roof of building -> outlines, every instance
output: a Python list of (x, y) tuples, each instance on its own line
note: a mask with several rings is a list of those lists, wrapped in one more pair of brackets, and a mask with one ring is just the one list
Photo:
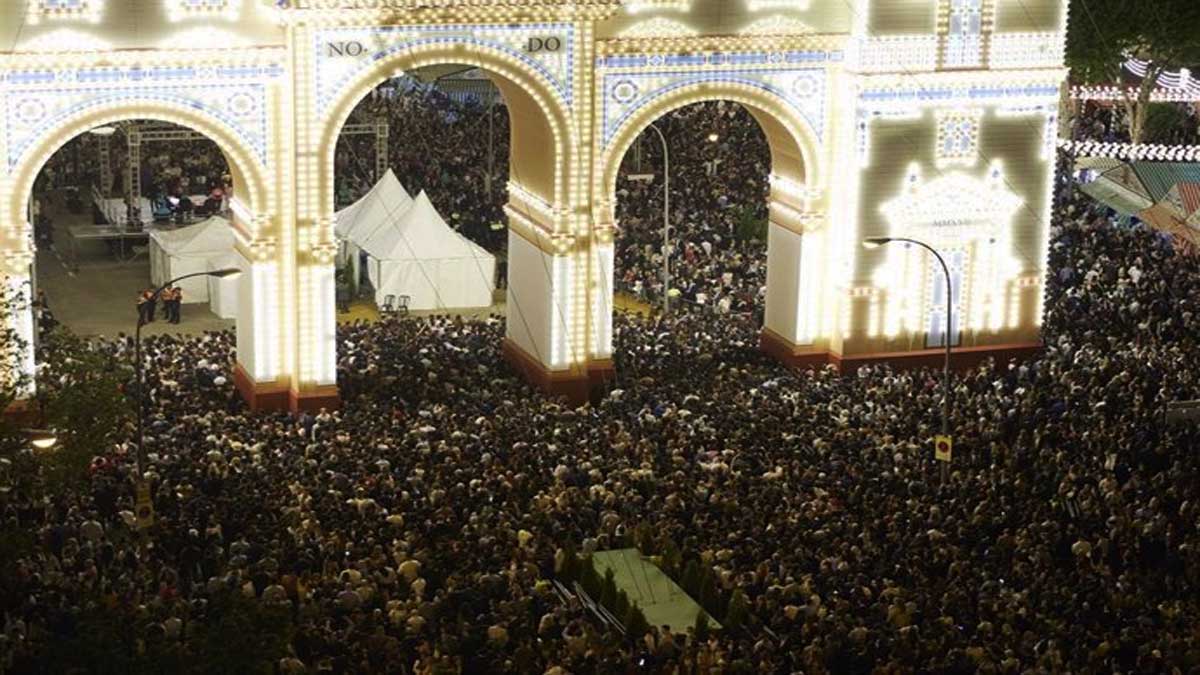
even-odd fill
[(1151, 199), (1157, 203), (1177, 184), (1183, 182), (1193, 183), (1200, 182), (1200, 164), (1194, 163), (1159, 162), (1134, 162), (1132, 166), (1138, 178), (1142, 183)]

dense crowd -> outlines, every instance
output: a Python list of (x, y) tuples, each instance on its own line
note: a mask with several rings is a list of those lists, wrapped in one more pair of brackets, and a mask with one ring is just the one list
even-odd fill
[[(401, 319), (341, 326), (338, 363), (343, 409), (304, 415), (247, 413), (233, 387), (234, 338), (230, 333), (148, 338), (144, 354), (152, 382), (148, 445), (156, 523), (145, 547), (135, 533), (133, 447), (124, 441), (93, 464), (87, 484), (50, 503), (33, 494), (0, 493), (4, 524), (38, 534), (37, 548), (17, 562), (5, 595), (0, 673), (33, 673), (83, 629), (74, 617), (97, 611), (125, 631), (111, 649), (172, 656), (185, 665), (230, 592), (286, 616), (286, 648), (271, 665), (277, 673), (556, 673), (672, 672), (1191, 673), (1200, 667), (1200, 438), (1195, 427), (1164, 427), (1163, 401), (1200, 397), (1199, 265), (1152, 231), (1116, 228), (1099, 210), (1065, 199), (1055, 210), (1043, 352), (1025, 363), (992, 363), (955, 376), (953, 413), (956, 459), (947, 480), (938, 479), (927, 445), (937, 423), (938, 373), (867, 367), (848, 377), (829, 370), (788, 372), (755, 350), (755, 321), (682, 313), (669, 319), (617, 318), (615, 386), (595, 405), (574, 410), (536, 395), (501, 363), (502, 320)], [(724, 590), (740, 589), (750, 598), (752, 622), (700, 638), (683, 629), (623, 637), (550, 589), (568, 547), (585, 552), (620, 547), (643, 525), (712, 568)], [(128, 340), (94, 342), (118, 364), (128, 360)]]
[[(498, 95), (495, 105), (476, 99), (454, 99), (433, 86), (418, 86), (410, 79), (385, 82), (356, 107), (347, 123), (353, 124), (373, 124), (382, 120), (388, 124), (388, 165), (413, 197), (424, 189), (436, 209), (451, 227), (493, 252), (503, 251), (507, 244), (507, 229), (493, 226), (508, 221), (503, 212), (507, 191), (510, 134), (508, 112)], [(348, 205), (371, 188), (375, 179), (375, 134), (341, 135), (335, 157), (338, 205)]]
[[(1200, 145), (1200, 118), (1196, 105), (1188, 103), (1154, 103), (1147, 113), (1146, 128), (1142, 143), (1169, 145)], [(1130, 143), (1128, 108), (1122, 102), (1100, 101), (1087, 101), (1080, 104), (1077, 116), (1072, 119), (1072, 136), (1074, 140), (1110, 143)]]
[[(145, 141), (141, 144), (139, 158), (141, 194), (149, 198), (160, 196), (207, 195), (213, 187), (228, 189), (231, 182), (228, 163), (220, 149), (213, 141), (201, 137), (188, 140)], [(49, 158), (39, 174), (34, 190), (35, 194), (61, 189), (83, 189), (85, 196), (90, 185), (99, 186), (101, 153), (99, 147), (101, 143), (108, 143), (111, 184), (106, 192), (113, 196), (124, 196), (131, 158), (128, 149), (128, 133), (132, 127), (162, 131), (188, 131), (183, 127), (164, 123), (134, 122), (130, 124), (118, 124), (110, 136), (104, 137), (88, 134), (82, 134), (70, 140)]]
[[(728, 314), (761, 311), (766, 279), (766, 208), (771, 155), (764, 134), (746, 109), (735, 103), (721, 101), (695, 104), (675, 110), (656, 122), (667, 142), (670, 164), (671, 213), (669, 239), (670, 296), (681, 307)], [(664, 197), (662, 143), (651, 131), (636, 141), (639, 146), (626, 154), (618, 179), (617, 203), (616, 288), (653, 301), (660, 300), (664, 291), (663, 258)], [(638, 179), (651, 174), (652, 180)]]

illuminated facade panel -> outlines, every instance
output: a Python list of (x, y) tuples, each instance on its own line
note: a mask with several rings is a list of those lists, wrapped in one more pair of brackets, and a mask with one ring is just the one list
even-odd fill
[(593, 372), (611, 369), (615, 176), (625, 151), (649, 123), (673, 109), (699, 101), (727, 100), (750, 109), (771, 145), (768, 269), (763, 345), (788, 362), (851, 362), (881, 354), (921, 354), (945, 343), (941, 297), (929, 257), (904, 247), (868, 252), (858, 246), (863, 237), (881, 235), (921, 237), (948, 255), (955, 271), (955, 344), (978, 348), (1035, 344), (1038, 334), (1066, 16), (1066, 0), (444, 0), (131, 0), (106, 6), (99, 0), (22, 0), (30, 25), (18, 35), (0, 34), (0, 252), (10, 284), (24, 282), (32, 252), (26, 208), (33, 179), (51, 153), (76, 134), (118, 120), (147, 118), (181, 124), (214, 139), (230, 159), (236, 186), (235, 232), (245, 268), (238, 325), (238, 388), (261, 406), (315, 407), (337, 403), (333, 281), (333, 147), (353, 107), (378, 83), (408, 69), (457, 63), (480, 68), (501, 90), (514, 125), (509, 196), (510, 275), (505, 353), (539, 385), (575, 396)]

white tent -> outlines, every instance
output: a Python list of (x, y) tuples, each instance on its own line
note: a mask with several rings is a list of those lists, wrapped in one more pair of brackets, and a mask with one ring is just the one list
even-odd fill
[[(207, 280), (210, 306), (210, 310), (220, 318), (229, 319), (237, 319), (240, 277), (236, 275), (222, 278), (208, 277)], [(207, 264), (207, 271), (213, 271), (234, 268), (245, 269), (241, 262), (243, 258), (235, 253), (230, 253), (225, 255), (208, 259)]]
[[(226, 256), (234, 250), (234, 236), (230, 223), (222, 217), (212, 217), (204, 221), (179, 229), (156, 229), (150, 233), (151, 281), (157, 287), (176, 277), (189, 274), (209, 271), (208, 261)], [(209, 302), (209, 288), (206, 277), (197, 277), (180, 282), (184, 303)]]
[(335, 234), (341, 242), (337, 263), (339, 268), (351, 267), (354, 281), (359, 278), (359, 242), (366, 240), (376, 230), (410, 208), (413, 200), (390, 168), (385, 174), (362, 198), (335, 214)]
[(403, 213), (392, 212), (389, 221), (355, 244), (370, 256), (368, 273), (375, 288), (377, 304), (384, 305), (388, 296), (409, 296), (409, 309), (422, 310), (456, 308), (487, 307), (492, 304), (495, 266), (495, 258), (484, 249), (450, 228), (436, 211), (425, 193), (421, 192)]

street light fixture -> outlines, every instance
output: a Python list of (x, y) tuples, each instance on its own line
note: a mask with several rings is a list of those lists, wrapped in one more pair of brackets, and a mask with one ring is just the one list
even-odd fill
[(33, 447), (40, 450), (46, 450), (51, 448), (56, 445), (58, 439), (56, 434), (52, 431), (39, 429), (26, 429), (22, 431), (26, 436)]
[(708, 142), (713, 143), (717, 143), (720, 139), (720, 135), (714, 132), (714, 133), (709, 134), (707, 138)]
[(950, 378), (950, 367), (952, 347), (952, 282), (948, 267), (944, 259), (938, 251), (931, 246), (921, 241), (909, 238), (899, 237), (870, 237), (862, 240), (862, 246), (867, 249), (875, 249), (894, 242), (901, 242), (913, 244), (920, 246), (932, 253), (939, 263), (943, 272), (946, 286), (945, 305), (946, 322), (944, 336), (945, 352), (943, 370), (943, 397), (941, 419), (941, 431), (943, 436), (949, 436), (949, 414), (952, 392)]
[[(135, 332), (134, 364), (137, 383), (137, 434), (138, 438), (136, 464), (139, 483), (143, 479), (146, 461), (144, 442), (145, 387), (143, 362), (141, 356), (141, 330), (144, 323), (143, 316), (139, 315), (138, 321)], [(156, 302), (162, 291), (180, 281), (190, 278), (204, 276), (218, 278), (227, 278), (240, 276), (241, 270), (237, 268), (225, 268), (225, 269), (187, 274), (171, 279), (155, 290), (147, 302), (152, 303)]]

